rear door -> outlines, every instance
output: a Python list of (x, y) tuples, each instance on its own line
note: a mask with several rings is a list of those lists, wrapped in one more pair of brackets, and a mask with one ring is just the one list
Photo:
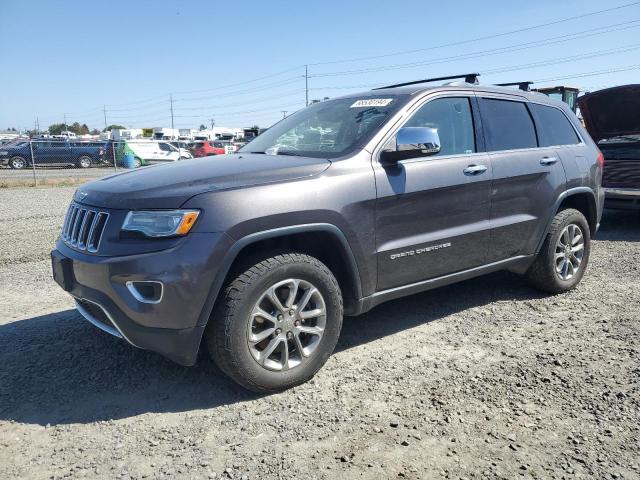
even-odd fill
[[(376, 212), (376, 244), (378, 263), (378, 291), (445, 275), (485, 264), (489, 237), (489, 201), (492, 175), (489, 156), (485, 153), (479, 133), (474, 97), (463, 94), (451, 94), (431, 98), (417, 108), (403, 127), (426, 127), (438, 129), (442, 148), (439, 154), (406, 159), (387, 167), (374, 160), (377, 193)], [(476, 173), (464, 172), (470, 166), (480, 167)], [(395, 145), (395, 135), (387, 142)]]
[(529, 106), (523, 99), (499, 96), (484, 96), (479, 99), (483, 128), (493, 170), (493, 181), (491, 199), (491, 240), (488, 257), (489, 263), (517, 256), (534, 253), (539, 241), (547, 226), (549, 214), (566, 183), (565, 173), (555, 147), (539, 147), (538, 134)]
[(530, 107), (537, 125), (540, 143), (541, 147), (552, 147), (561, 161), (567, 177), (567, 188), (581, 186), (585, 177), (595, 177), (591, 169), (595, 169), (597, 165), (594, 156), (594, 149), (585, 144), (563, 110), (554, 106), (531, 103)]

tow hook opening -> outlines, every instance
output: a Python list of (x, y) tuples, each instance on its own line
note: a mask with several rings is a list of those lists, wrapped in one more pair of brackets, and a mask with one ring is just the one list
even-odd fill
[(126, 281), (126, 287), (135, 299), (142, 303), (153, 304), (161, 303), (163, 291), (163, 283), (156, 281)]

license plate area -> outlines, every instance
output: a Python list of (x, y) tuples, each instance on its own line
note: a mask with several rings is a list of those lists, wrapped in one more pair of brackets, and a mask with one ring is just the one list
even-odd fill
[(73, 263), (71, 259), (66, 257), (56, 250), (51, 252), (52, 270), (54, 279), (65, 291), (69, 292), (72, 290), (74, 282)]

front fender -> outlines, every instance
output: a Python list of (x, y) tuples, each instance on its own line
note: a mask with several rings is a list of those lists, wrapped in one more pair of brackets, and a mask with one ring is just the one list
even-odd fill
[(357, 262), (352, 249), (345, 235), (337, 226), (327, 223), (313, 223), (275, 228), (249, 234), (235, 241), (225, 254), (214, 280), (211, 285), (207, 299), (202, 309), (197, 325), (202, 326), (206, 325), (213, 309), (216, 300), (231, 267), (241, 251), (247, 246), (262, 240), (277, 238), (300, 233), (319, 232), (327, 232), (335, 236), (342, 246), (348, 264), (351, 280), (355, 286), (357, 299), (362, 298), (362, 281)]

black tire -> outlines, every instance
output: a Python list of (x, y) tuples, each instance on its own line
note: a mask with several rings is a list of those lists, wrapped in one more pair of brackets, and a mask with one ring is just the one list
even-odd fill
[(27, 160), (23, 157), (19, 156), (15, 156), (9, 159), (9, 166), (13, 169), (22, 169), (27, 168), (28, 164)]
[(76, 166), (79, 168), (87, 168), (91, 167), (93, 162), (92, 161), (91, 157), (84, 155), (80, 157), (79, 157), (77, 161)]
[(133, 168), (137, 168), (141, 167), (142, 163), (142, 160), (138, 157), (134, 157), (134, 159)]
[[(234, 275), (224, 288), (216, 304), (205, 334), (205, 340), (209, 353), (218, 367), (241, 386), (258, 393), (266, 393), (284, 390), (307, 381), (322, 367), (334, 350), (341, 330), (343, 315), (343, 306), (340, 288), (333, 274), (324, 264), (314, 257), (297, 253), (287, 253), (270, 257), (258, 262), (238, 275)], [(249, 346), (250, 320), (254, 306), (271, 286), (290, 278), (299, 279), (308, 282), (318, 290), (323, 299), (326, 313), (325, 318), (324, 331), (313, 352), (296, 366), (287, 370), (273, 371), (262, 365), (254, 357)], [(270, 335), (265, 341), (272, 341)]]
[[(557, 213), (552, 222), (551, 227), (540, 250), (534, 262), (527, 271), (526, 276), (528, 283), (535, 288), (553, 294), (566, 292), (576, 287), (581, 280), (588, 265), (590, 250), (590, 230), (587, 220), (580, 211), (573, 209), (566, 209)], [(570, 278), (564, 280), (557, 270), (556, 256), (559, 240), (566, 228), (570, 228), (571, 225), (577, 226), (582, 234), (584, 246), (581, 261)], [(560, 258), (559, 263), (564, 259)]]

